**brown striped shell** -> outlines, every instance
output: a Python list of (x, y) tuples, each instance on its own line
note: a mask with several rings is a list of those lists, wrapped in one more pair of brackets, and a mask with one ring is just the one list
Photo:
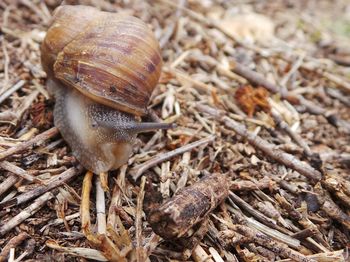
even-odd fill
[(75, 88), (88, 97), (97, 102), (116, 109), (136, 115), (144, 115), (152, 92), (160, 77), (162, 63), (159, 46), (152, 32), (144, 22), (137, 18), (113, 13), (102, 12), (92, 7), (82, 6), (61, 6), (55, 12), (53, 21), (41, 46), (42, 62), (44, 69), (50, 78), (58, 79), (66, 85)]

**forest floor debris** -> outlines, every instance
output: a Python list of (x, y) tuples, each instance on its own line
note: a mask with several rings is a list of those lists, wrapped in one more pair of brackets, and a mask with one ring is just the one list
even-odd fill
[(40, 62), (40, 44), (43, 39), (53, 11), (62, 1), (55, 0), (33, 1), (2, 0), (0, 4), (0, 203), (0, 261), (78, 261), (82, 258), (100, 261), (183, 261), (349, 261), (350, 235), (350, 4), (346, 1), (242, 1), (186, 0), (122, 1), (66, 0), (62, 3), (91, 5), (106, 11), (126, 13), (137, 16), (149, 24), (159, 41), (162, 51), (164, 66), (160, 82), (152, 96), (150, 106), (152, 119), (161, 116), (161, 121), (178, 125), (174, 129), (140, 135), (128, 164), (117, 170), (97, 176), (83, 170), (53, 124), (52, 113), (54, 101), (45, 88), (46, 77)]

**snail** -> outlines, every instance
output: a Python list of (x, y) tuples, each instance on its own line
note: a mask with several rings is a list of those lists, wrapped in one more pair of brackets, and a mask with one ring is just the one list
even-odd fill
[(127, 162), (132, 150), (133, 143), (138, 133), (162, 129), (173, 128), (173, 124), (150, 122), (140, 122), (141, 116), (147, 115), (147, 107), (153, 90), (157, 84), (160, 76), (162, 63), (159, 45), (154, 35), (144, 22), (135, 17), (100, 11), (92, 7), (84, 6), (71, 6), (67, 5), (58, 7), (54, 12), (53, 19), (41, 46), (41, 60), (43, 68), (47, 74), (47, 85), (49, 90), (55, 96), (54, 123), (71, 149), (73, 154), (85, 168), (97, 174), (116, 169)]

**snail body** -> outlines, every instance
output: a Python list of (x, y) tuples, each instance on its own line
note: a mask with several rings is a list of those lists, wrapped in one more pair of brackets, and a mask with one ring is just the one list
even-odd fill
[(170, 124), (138, 122), (139, 118), (147, 113), (147, 104), (160, 76), (162, 62), (158, 43), (147, 25), (137, 18), (100, 11), (92, 7), (82, 6), (61, 6), (55, 10), (53, 21), (41, 46), (41, 58), (43, 67), (47, 74), (47, 86), (54, 95), (56, 100), (54, 111), (54, 122), (71, 148), (73, 153), (82, 165), (96, 174), (117, 168), (126, 163), (132, 150), (132, 145), (138, 133), (153, 130), (171, 128)]

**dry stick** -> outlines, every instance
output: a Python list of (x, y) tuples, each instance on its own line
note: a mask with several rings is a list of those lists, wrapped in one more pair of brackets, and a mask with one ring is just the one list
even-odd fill
[(224, 112), (207, 106), (201, 105), (197, 105), (196, 108), (202, 112), (208, 113), (225, 124), (225, 126), (235, 131), (239, 135), (243, 137), (253, 146), (258, 149), (262, 151), (268, 156), (273, 159), (298, 172), (308, 178), (314, 183), (318, 181), (322, 178), (322, 174), (317, 170), (312, 167), (308, 164), (301, 161), (292, 155), (284, 152), (276, 148), (276, 146), (264, 140), (258, 136), (250, 132), (242, 125), (232, 119), (228, 117), (224, 116)]
[(256, 181), (250, 181), (246, 180), (240, 181), (235, 180), (230, 182), (230, 190), (233, 191), (250, 191), (259, 189), (261, 190), (269, 188), (274, 185), (274, 183), (270, 178), (266, 177), (265, 177), (260, 180)]
[(20, 3), (25, 6), (27, 7), (35, 13), (44, 23), (45, 24), (47, 24), (49, 22), (50, 18), (48, 15), (39, 8), (36, 5), (36, 4), (31, 1), (27, 0), (20, 0)]
[(99, 234), (106, 234), (106, 222), (105, 203), (105, 196), (104, 191), (101, 184), (100, 177), (97, 176), (96, 181), (96, 207), (97, 221), (97, 225), (98, 229), (97, 230)]
[[(198, 21), (203, 24), (207, 26), (216, 28), (224, 34), (235, 42), (242, 46), (257, 52), (262, 55), (262, 51), (253, 46), (248, 46), (244, 43), (235, 37), (231, 32), (227, 30), (214, 20), (204, 16), (203, 15), (192, 10), (178, 5), (169, 0), (157, 0), (159, 1), (173, 7), (183, 10), (187, 15), (193, 19)], [(247, 79), (249, 82), (264, 86), (267, 89), (274, 93), (280, 92), (279, 88), (266, 80), (259, 74), (247, 68), (242, 66), (235, 62), (235, 67), (232, 71), (241, 76)], [(335, 76), (327, 72), (318, 72), (312, 68), (311, 69), (303, 64), (299, 66), (301, 67), (318, 73), (324, 77), (338, 85), (341, 89), (347, 92), (350, 92), (350, 84)], [(295, 97), (288, 96), (288, 93), (282, 91), (281, 93), (282, 97), (286, 99), (290, 99), (294, 100)], [(307, 107), (311, 110), (313, 106), (321, 109), (318, 105), (312, 104), (310, 109), (310, 103)], [(299, 96), (297, 100), (301, 97)], [(321, 111), (324, 112), (324, 110)]]
[(292, 131), (288, 124), (284, 121), (280, 115), (273, 109), (271, 110), (271, 114), (275, 121), (278, 127), (285, 131), (300, 147), (302, 147), (304, 151), (307, 156), (311, 156), (312, 154), (312, 152), (310, 148), (300, 135)]
[(17, 114), (13, 112), (13, 111), (9, 109), (10, 110), (3, 111), (5, 112), (0, 112), (0, 122), (10, 122), (12, 124), (13, 124), (12, 121), (15, 121), (13, 120), (17, 119)]
[(19, 167), (7, 161), (2, 161), (4, 162), (0, 162), (0, 168), (1, 168), (10, 172), (22, 178), (31, 182), (36, 182), (42, 184), (44, 183), (39, 179), (31, 175), (26, 171)]
[(104, 172), (103, 172), (99, 174), (99, 178), (101, 185), (102, 188), (104, 192), (109, 192), (108, 181), (108, 173)]
[(58, 245), (55, 241), (51, 240), (47, 240), (45, 244), (49, 247), (56, 250), (60, 251), (73, 256), (76, 256), (85, 258), (98, 261), (108, 261), (105, 257), (100, 251), (93, 249), (88, 248), (72, 247), (65, 247)]
[(327, 88), (326, 91), (327, 94), (332, 97), (338, 100), (345, 105), (349, 107), (350, 107), (350, 101), (349, 96), (344, 96), (344, 94), (343, 94), (338, 90), (330, 88)]
[(144, 246), (144, 248), (146, 253), (146, 257), (149, 257), (154, 251), (159, 244), (161, 237), (157, 235), (154, 233), (153, 232), (149, 238), (149, 240)]
[(259, 222), (253, 218), (247, 217), (246, 218), (247, 224), (245, 224), (251, 228), (254, 228), (260, 232), (261, 232), (273, 238), (274, 239), (286, 244), (292, 248), (300, 250), (304, 248), (300, 245), (300, 241), (297, 239), (273, 229)]
[(214, 261), (206, 252), (200, 245), (197, 245), (195, 249), (194, 249), (192, 253), (192, 258), (193, 256), (194, 261), (203, 262), (214, 262)]
[(58, 134), (58, 129), (55, 127), (52, 128), (42, 133), (27, 141), (10, 148), (1, 152), (0, 153), (0, 160), (2, 160), (12, 155), (20, 152), (25, 150), (30, 147), (38, 143), (40, 143), (53, 137), (57, 134)]
[(300, 262), (315, 262), (315, 260), (307, 258), (306, 256), (288, 247), (287, 245), (274, 240), (273, 239), (258, 231), (247, 226), (241, 225), (229, 225), (229, 228), (242, 235), (254, 242), (262, 246), (267, 248), (280, 255), (283, 257), (287, 257)]
[(329, 216), (333, 219), (337, 220), (339, 222), (343, 225), (349, 230), (350, 230), (350, 216), (345, 212), (333, 201), (328, 193), (329, 192), (325, 192), (325, 196), (319, 196), (317, 197), (319, 202), (322, 203), (321, 209)]
[[(343, 91), (349, 94), (350, 94), (350, 83), (345, 81), (345, 80), (328, 72), (321, 72), (321, 75), (326, 78), (330, 81), (334, 83)], [(318, 73), (317, 70), (316, 72)]]
[(137, 198), (136, 217), (135, 221), (136, 235), (136, 246), (137, 258), (137, 262), (145, 261), (145, 250), (143, 250), (142, 245), (143, 240), (142, 235), (142, 215), (143, 203), (145, 192), (144, 188), (145, 189), (146, 178), (144, 175), (141, 179), (141, 181), (140, 190)]
[[(253, 84), (257, 85), (258, 86), (262, 86), (269, 90), (270, 92), (274, 93), (278, 93), (281, 91), (280, 90), (277, 86), (272, 83), (268, 81), (260, 74), (246, 67), (241, 65), (235, 61), (231, 63), (231, 70), (235, 73), (243, 77)], [(287, 94), (285, 93), (281, 93), (282, 97), (286, 98)]]
[(326, 189), (337, 197), (342, 203), (344, 205), (348, 208), (350, 208), (350, 195), (348, 191), (347, 193), (346, 187), (350, 185), (350, 182), (349, 182), (342, 178), (337, 175), (335, 175), (327, 174), (325, 178), (322, 182), (322, 184)]
[(48, 201), (54, 197), (54, 195), (50, 192), (48, 192), (43, 195), (42, 195), (38, 198), (29, 206), (22, 211), (17, 215), (11, 219), (5, 224), (1, 227), (0, 228), (0, 236), (2, 236), (18, 225), (31, 216), (41, 209), (45, 204)]
[(135, 181), (147, 170), (152, 167), (158, 164), (168, 160), (175, 156), (182, 154), (195, 148), (200, 146), (211, 142), (215, 140), (215, 137), (216, 136), (212, 135), (192, 143), (186, 145), (169, 152), (163, 153), (161, 153), (149, 160), (144, 163), (134, 167), (130, 172), (130, 173)]
[[(336, 125), (340, 125), (345, 128), (350, 133), (350, 124), (346, 121), (339, 119), (336, 115), (328, 115), (327, 111), (323, 108), (310, 101), (305, 99), (303, 96), (299, 95), (295, 96), (288, 92), (281, 90), (276, 86), (267, 80), (261, 75), (258, 73), (253, 71), (248, 68), (241, 65), (236, 62), (233, 62), (233, 66), (232, 71), (241, 76), (245, 78), (250, 82), (256, 85), (262, 86), (264, 87), (273, 93), (280, 93), (282, 98), (287, 100), (293, 103), (297, 101), (306, 108), (308, 112), (314, 114), (319, 115), (323, 115), (327, 120), (332, 121), (336, 123)], [(335, 120), (330, 120), (330, 116)], [(325, 75), (329, 77), (328, 73)], [(337, 84), (340, 84), (338, 80)]]
[(0, 254), (0, 262), (4, 262), (6, 259), (9, 253), (11, 248), (14, 248), (21, 244), (23, 241), (30, 237), (26, 232), (21, 232), (21, 233), (9, 240), (7, 244), (5, 245)]
[(7, 177), (0, 185), (0, 195), (2, 195), (4, 193), (10, 188), (18, 181), (18, 177), (14, 175), (11, 175)]
[[(326, 110), (310, 101), (305, 99), (302, 95), (293, 95), (289, 92), (283, 91), (285, 90), (280, 90), (277, 86), (267, 80), (260, 74), (244, 66), (243, 66), (236, 62), (232, 62), (233, 66), (232, 71), (248, 80), (251, 83), (259, 86), (263, 86), (271, 92), (275, 94), (280, 93), (282, 98), (287, 100), (293, 103), (297, 102), (304, 106), (307, 110), (310, 113), (318, 115), (322, 115), (329, 120), (329, 116)], [(333, 114), (333, 118), (335, 118), (335, 122), (339, 124), (340, 122), (337, 117)], [(345, 128), (350, 130), (346, 125), (346, 123), (341, 123)]]
[[(96, 238), (96, 236), (92, 233), (91, 229), (90, 210), (90, 194), (92, 186), (92, 182), (93, 174), (91, 171), (87, 171), (84, 178), (83, 183), (81, 197), (80, 213), (81, 223), (82, 232), (91, 243), (96, 246), (100, 246), (101, 244), (101, 240)], [(100, 235), (101, 237), (106, 236), (104, 235)]]
[(303, 240), (309, 238), (307, 237), (312, 237), (317, 234), (317, 230), (314, 229), (316, 228), (307, 228), (305, 229), (300, 231), (293, 234), (292, 237), (297, 239), (299, 240)]
[[(305, 256), (309, 259), (313, 259), (317, 261), (321, 261), (328, 262), (326, 261), (338, 262), (342, 262), (347, 261), (348, 257), (349, 259), (348, 251), (347, 251), (343, 249), (339, 250), (331, 252), (330, 251)], [(289, 259), (285, 259), (281, 260), (276, 261), (278, 262), (292, 262), (295, 260)]]
[(85, 176), (83, 182), (81, 197), (80, 213), (81, 223), (81, 227), (83, 232), (85, 236), (87, 236), (91, 235), (91, 231), (90, 226), (91, 228), (90, 213), (90, 194), (92, 185), (92, 181), (93, 173), (90, 171), (88, 171)]
[(2, 94), (3, 90), (7, 88), (9, 80), (9, 70), (10, 58), (8, 54), (6, 46), (6, 42), (4, 38), (2, 38), (2, 50), (4, 58), (4, 80), (3, 85), (0, 90), (0, 91)]
[(13, 199), (0, 203), (0, 208), (10, 207), (21, 204), (36, 197), (57, 187), (68, 181), (68, 180), (77, 175), (81, 172), (82, 168), (80, 165), (77, 169), (73, 167), (67, 170), (61, 174), (55, 176), (47, 182), (47, 185), (38, 186), (36, 187), (32, 190), (22, 194)]
[(229, 200), (230, 200), (235, 204), (246, 211), (254, 217), (259, 221), (260, 221), (264, 224), (269, 226), (270, 227), (280, 231), (288, 235), (291, 233), (290, 231), (277, 225), (276, 224), (274, 220), (266, 216), (259, 211), (254, 208), (249, 204), (232, 192), (230, 192), (229, 195)]
[(43, 226), (40, 230), (41, 233), (44, 232), (44, 231), (47, 227), (59, 225), (64, 223), (64, 221), (69, 221), (80, 217), (80, 213), (78, 212), (73, 214), (65, 216), (64, 218), (57, 218), (50, 222), (49, 222)]
[[(281, 89), (277, 86), (267, 80), (260, 74), (242, 65), (235, 61), (232, 61), (231, 66), (231, 70), (238, 75), (244, 78), (253, 84), (264, 87), (273, 93), (280, 93), (283, 99), (285, 99), (293, 103), (297, 102), (306, 108), (308, 112), (314, 114), (318, 115), (322, 115), (330, 121), (334, 121), (329, 117), (332, 116), (336, 124), (341, 126), (345, 128), (350, 133), (350, 124), (346, 121), (339, 119), (335, 115), (329, 115), (325, 109), (304, 98), (303, 96), (299, 95), (294, 95), (284, 89)], [(204, 62), (211, 64), (209, 65), (215, 65), (219, 70), (220, 65), (215, 59), (209, 56), (205, 56)], [(197, 60), (201, 58), (196, 57)]]
[(319, 249), (325, 252), (328, 252), (329, 244), (323, 239), (322, 234), (318, 229), (316, 225), (294, 208), (293, 205), (288, 202), (285, 198), (278, 194), (276, 194), (275, 198), (282, 209), (285, 210), (292, 219), (298, 221), (299, 224), (305, 229), (310, 228), (314, 228), (312, 229), (317, 231), (317, 232), (315, 236), (317, 242), (316, 242), (310, 237), (306, 238), (308, 239), (306, 240)]
[(10, 96), (11, 96), (11, 94), (15, 92), (23, 86), (27, 82), (23, 80), (21, 80), (19, 81), (14, 85), (10, 88), (5, 91), (5, 92), (0, 95), (0, 104), (4, 101)]
[(234, 41), (238, 43), (242, 46), (246, 46), (242, 42), (235, 37), (230, 31), (226, 30), (226, 28), (222, 27), (219, 23), (214, 20), (190, 9), (179, 5), (169, 0), (157, 0), (170, 6), (175, 7), (187, 14), (187, 15), (193, 19), (198, 21), (203, 24), (209, 27), (213, 27), (217, 29), (230, 38)]
[(317, 170), (312, 167), (308, 164), (301, 161), (292, 155), (284, 152), (282, 150), (276, 149), (274, 145), (264, 140), (258, 136), (248, 131), (244, 126), (233, 120), (227, 117), (223, 117), (224, 124), (229, 128), (233, 129), (236, 133), (243, 137), (253, 146), (257, 148), (275, 160), (296, 171), (308, 178), (313, 182), (319, 181), (322, 177), (322, 174)]

